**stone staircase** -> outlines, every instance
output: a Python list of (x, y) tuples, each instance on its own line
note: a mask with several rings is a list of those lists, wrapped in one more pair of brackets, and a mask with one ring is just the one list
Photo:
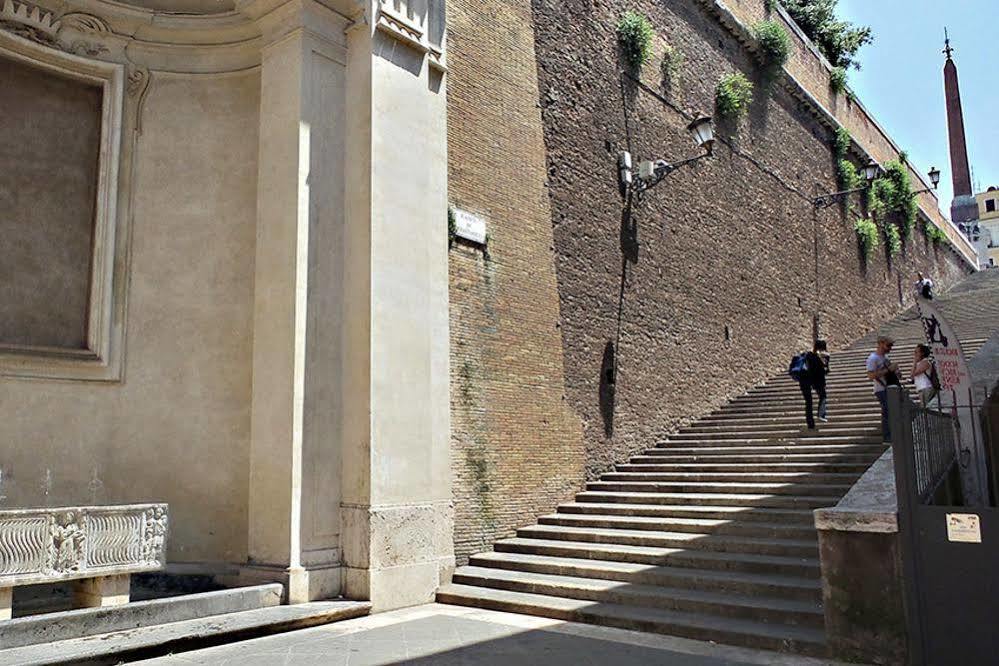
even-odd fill
[[(804, 430), (803, 401), (796, 383), (785, 375), (776, 376), (592, 481), (572, 501), (494, 545), (494, 551), (473, 556), (438, 593), (437, 601), (754, 647), (823, 656), (825, 651), (818, 548), (812, 510), (834, 505), (885, 449), (880, 432), (880, 413), (863, 366), (877, 333), (872, 333), (849, 349), (833, 354), (828, 382), (829, 420), (814, 431)], [(994, 317), (955, 299), (953, 325), (958, 329), (969, 358), (984, 344), (989, 331), (999, 326), (999, 317)], [(906, 370), (922, 331), (911, 311), (888, 325), (897, 341), (893, 356)]]

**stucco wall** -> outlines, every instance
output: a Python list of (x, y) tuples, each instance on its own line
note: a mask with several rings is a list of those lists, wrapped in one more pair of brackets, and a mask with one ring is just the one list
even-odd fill
[(124, 380), (117, 384), (0, 379), (0, 399), (5, 416), (0, 422), (2, 480), (0, 490), (4, 506), (29, 506), (86, 503), (160, 501), (171, 504), (170, 561), (239, 561), (246, 558), (246, 507), (251, 372), (253, 269), (255, 238), (259, 72), (222, 76), (183, 76), (154, 72), (144, 106), (142, 132), (137, 144)]
[[(616, 155), (628, 146), (618, 75), (617, 20), (633, 3), (619, 1), (584, 7), (540, 0), (534, 3), (538, 59), (562, 314), (567, 393), (584, 424), (589, 474), (595, 474), (782, 369), (790, 355), (810, 344), (815, 313), (821, 318), (820, 332), (836, 349), (897, 312), (918, 267), (947, 286), (965, 271), (955, 253), (929, 245), (920, 231), (891, 264), (882, 252), (864, 262), (852, 227), (854, 217), (835, 207), (815, 214), (810, 197), (835, 190), (830, 132), (783, 89), (767, 85), (747, 50), (695, 0), (643, 7), (657, 28), (656, 56), (645, 67), (642, 79), (665, 94), (677, 109), (713, 111), (716, 84), (727, 72), (742, 71), (757, 84), (749, 115), (733, 128), (720, 124), (715, 156), (675, 173), (627, 211), (616, 188)], [(633, 159), (681, 159), (697, 152), (685, 128), (689, 118), (630, 85), (626, 93)], [(666, 87), (659, 74), (662, 53), (667, 43), (684, 57), (676, 78)], [(617, 367), (612, 387), (606, 370)]]
[(4, 119), (0, 134), (0, 322), (0, 344), (81, 349), (86, 348), (91, 253), (93, 237), (102, 98), (102, 89), (0, 57), (0, 118)]

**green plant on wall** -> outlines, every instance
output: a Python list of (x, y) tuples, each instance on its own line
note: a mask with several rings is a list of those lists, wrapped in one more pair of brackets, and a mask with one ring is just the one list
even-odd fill
[(886, 242), (886, 246), (890, 257), (894, 257), (899, 254), (902, 248), (902, 241), (898, 226), (894, 222), (887, 221), (883, 223), (883, 229)]
[(829, 84), (830, 88), (833, 92), (838, 94), (846, 91), (847, 75), (846, 69), (842, 67), (834, 67), (830, 73), (830, 80)]
[(629, 10), (619, 21), (617, 25), (618, 40), (621, 46), (624, 57), (630, 67), (635, 70), (639, 69), (649, 60), (652, 50), (652, 44), (655, 33), (651, 22), (643, 15)]
[(836, 131), (833, 143), (834, 156), (838, 159), (843, 159), (847, 157), (852, 144), (852, 138), (849, 132), (846, 128), (841, 126)]
[(791, 46), (790, 36), (781, 24), (773, 20), (766, 20), (755, 23), (752, 28), (752, 32), (759, 45), (759, 57), (766, 69), (772, 72), (780, 69), (787, 61), (790, 54)]
[(663, 86), (668, 89), (678, 82), (680, 77), (680, 73), (685, 63), (685, 58), (679, 50), (671, 45), (666, 45), (664, 52), (661, 67), (661, 73)]
[(950, 242), (945, 232), (934, 224), (928, 221), (925, 226), (924, 230), (928, 239), (935, 244), (939, 244), (943, 242)]
[(863, 179), (856, 167), (850, 160), (844, 158), (837, 161), (837, 183), (841, 190), (850, 190), (859, 189), (863, 183)]
[(872, 184), (869, 200), (869, 209), (881, 222), (898, 224), (903, 240), (910, 237), (918, 215), (918, 204), (913, 193), (908, 169), (904, 163), (904, 153), (902, 159), (886, 163), (884, 167), (885, 173)]
[(753, 85), (740, 71), (722, 77), (716, 88), (716, 108), (719, 114), (723, 118), (732, 120), (737, 119), (746, 113), (753, 98)]
[(873, 252), (879, 245), (879, 232), (876, 224), (871, 219), (865, 218), (856, 221), (854, 225), (854, 229), (856, 233), (865, 258), (869, 258)]
[(455, 241), (456, 237), (456, 222), (454, 208), (450, 206), (448, 208), (447, 217), (448, 239), (449, 247), (451, 247)]

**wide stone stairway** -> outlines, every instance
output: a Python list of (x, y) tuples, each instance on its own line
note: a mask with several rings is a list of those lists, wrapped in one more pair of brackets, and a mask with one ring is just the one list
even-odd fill
[[(438, 601), (768, 649), (821, 655), (825, 653), (818, 545), (812, 510), (834, 505), (885, 450), (880, 431), (880, 413), (863, 366), (878, 332), (873, 332), (846, 350), (832, 355), (829, 383), (829, 420), (814, 431), (805, 430), (802, 398), (797, 384), (782, 373), (605, 473), (570, 502), (494, 546), (494, 551), (473, 556), (438, 593)], [(971, 277), (968, 284), (937, 300), (962, 338), (966, 354), (970, 359), (999, 325), (999, 270)], [(911, 310), (881, 328), (897, 337), (893, 356), (907, 374), (914, 344), (922, 341), (920, 323)]]

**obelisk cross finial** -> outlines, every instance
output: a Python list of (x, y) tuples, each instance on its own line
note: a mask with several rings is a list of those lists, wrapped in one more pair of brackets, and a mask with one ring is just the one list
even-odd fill
[(948, 32), (945, 26), (945, 48), (943, 52), (946, 54), (948, 60), (950, 60), (954, 49), (951, 47)]

